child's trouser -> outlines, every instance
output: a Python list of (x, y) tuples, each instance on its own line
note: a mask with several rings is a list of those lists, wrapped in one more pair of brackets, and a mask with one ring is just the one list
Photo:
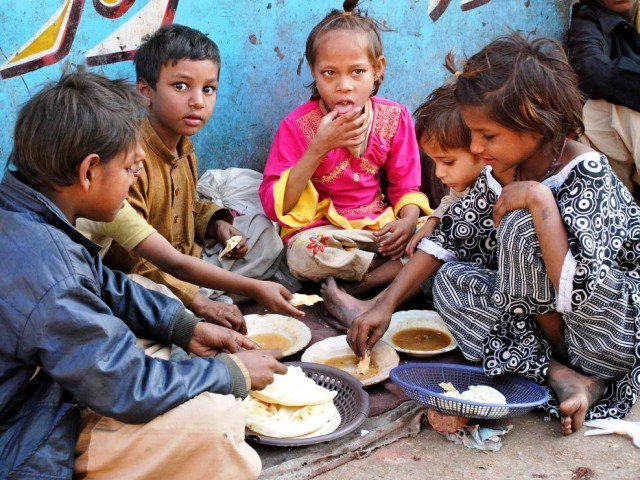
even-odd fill
[(304, 280), (321, 281), (331, 276), (348, 281), (361, 281), (367, 272), (378, 249), (378, 239), (373, 235), (374, 231), (353, 229), (348, 231), (331, 225), (327, 225), (306, 230), (295, 235), (287, 243), (287, 261), (290, 271), (297, 279)]
[(580, 139), (606, 155), (613, 170), (619, 178), (631, 192), (640, 190), (640, 112), (618, 105), (612, 104), (603, 100), (588, 100), (583, 107), (583, 119), (585, 127), (585, 133)]
[[(261, 472), (261, 461), (258, 455), (244, 440), (246, 415), (238, 400), (231, 395), (222, 395), (205, 392), (146, 423), (138, 425), (126, 424), (88, 410), (82, 417), (80, 431), (76, 445), (74, 472), (74, 479), (125, 479), (129, 480), (204, 479), (256, 479)], [(168, 359), (169, 349), (154, 352), (153, 356)]]
[[(470, 360), (481, 362), (487, 375), (516, 374), (541, 383), (545, 381), (551, 352), (547, 342), (537, 327), (534, 315), (554, 312), (556, 308), (556, 294), (545, 268), (532, 218), (528, 211), (520, 210), (506, 214), (498, 230), (498, 271), (463, 262), (448, 262), (443, 265), (436, 276), (433, 289), (435, 306), (456, 339), (465, 357)], [(586, 374), (598, 376), (610, 382), (601, 401), (590, 410), (590, 418), (625, 416), (635, 401), (640, 377), (640, 343), (637, 338), (640, 327), (640, 315), (625, 291), (623, 273), (619, 271), (608, 277), (579, 309), (562, 315), (565, 325), (565, 339), (571, 366)]]

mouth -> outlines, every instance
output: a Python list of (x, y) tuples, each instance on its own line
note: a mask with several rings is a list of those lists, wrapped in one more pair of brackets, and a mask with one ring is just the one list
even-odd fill
[(185, 123), (190, 126), (198, 126), (202, 124), (203, 120), (201, 116), (196, 114), (192, 114), (184, 118)]
[(351, 111), (354, 107), (354, 102), (353, 102), (349, 100), (344, 100), (335, 104), (334, 109), (338, 112), (338, 116), (344, 115)]

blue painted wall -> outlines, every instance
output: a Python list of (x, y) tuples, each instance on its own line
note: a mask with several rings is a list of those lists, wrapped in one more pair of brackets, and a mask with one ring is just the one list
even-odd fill
[[(174, 21), (205, 31), (220, 47), (223, 63), (218, 101), (212, 120), (194, 139), (200, 160), (200, 169), (242, 166), (262, 170), (271, 139), (280, 121), (288, 112), (309, 97), (304, 85), (310, 81), (309, 70), (303, 60), (304, 44), (309, 31), (330, 9), (342, 5), (338, 0), (179, 0)], [(494, 0), (466, 11), (462, 11), (460, 0), (431, 1), (432, 5), (448, 6), (436, 21), (429, 17), (429, 0), (378, 0), (361, 2), (363, 9), (388, 27), (382, 38), (389, 66), (380, 95), (406, 104), (412, 109), (448, 76), (442, 65), (445, 53), (451, 49), (460, 54), (472, 54), (497, 35), (507, 32), (509, 28), (560, 38), (567, 24), (568, 2), (561, 0)], [(0, 139), (0, 166), (4, 166), (11, 148), (13, 124), (20, 105), (44, 83), (58, 78), (63, 71), (86, 65), (86, 52), (136, 15), (150, 0), (137, 0), (122, 17), (111, 19), (99, 15), (91, 0), (86, 0), (70, 52), (59, 62), (12, 78), (0, 79), (0, 123), (3, 133)], [(0, 42), (0, 58), (3, 63), (37, 32), (41, 27), (63, 4), (63, 0), (3, 0), (0, 15), (0, 22), (4, 27)], [(134, 77), (131, 61), (87, 68), (109, 76)]]

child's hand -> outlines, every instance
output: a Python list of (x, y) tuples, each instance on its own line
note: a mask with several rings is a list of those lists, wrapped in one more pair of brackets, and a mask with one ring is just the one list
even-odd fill
[(530, 209), (532, 200), (539, 198), (540, 194), (545, 195), (551, 199), (555, 205), (550, 189), (545, 185), (541, 183), (533, 181), (515, 181), (504, 186), (501, 194), (493, 209), (493, 219), (495, 228), (498, 228), (504, 215), (510, 211), (521, 209)]
[(389, 257), (393, 260), (397, 260), (401, 258), (408, 243), (415, 229), (416, 222), (410, 218), (402, 218), (388, 223), (381, 229), (372, 234), (376, 237), (381, 237), (389, 233), (392, 234), (380, 241), (379, 248), (379, 252), (383, 255)]
[(353, 322), (347, 334), (347, 341), (350, 346), (358, 358), (363, 358), (367, 350), (371, 350), (388, 329), (391, 318), (391, 314), (376, 305), (375, 307), (356, 318)]
[(238, 307), (235, 305), (214, 301), (207, 298), (202, 295), (198, 294), (189, 306), (194, 314), (202, 318), (207, 322), (222, 326), (239, 332), (245, 334), (247, 330), (245, 321)]
[(213, 222), (214, 230), (214, 237), (218, 243), (224, 247), (228, 239), (234, 236), (241, 236), (242, 239), (235, 248), (230, 251), (226, 256), (231, 259), (240, 259), (244, 257), (248, 251), (247, 238), (238, 230), (229, 223), (222, 220), (217, 220)]
[(411, 239), (407, 245), (405, 252), (409, 257), (412, 257), (416, 250), (417, 246), (423, 238), (430, 236), (439, 224), (440, 220), (438, 217), (430, 217), (420, 229), (413, 235)]
[(366, 117), (362, 115), (362, 111), (356, 108), (339, 118), (336, 110), (331, 111), (321, 119), (318, 129), (310, 145), (324, 154), (336, 148), (355, 146), (360, 145), (364, 140), (367, 128), (365, 123)]
[(259, 345), (246, 337), (230, 329), (200, 321), (195, 327), (188, 348), (194, 354), (201, 357), (209, 357), (217, 355), (219, 353), (235, 353), (243, 349), (251, 350), (259, 348)]
[(278, 361), (282, 357), (282, 353), (279, 349), (271, 350), (261, 350), (240, 351), (235, 355), (243, 362), (249, 373), (251, 380), (251, 390), (261, 390), (273, 382), (273, 374), (285, 374), (287, 370), (286, 366)]
[(292, 298), (292, 294), (283, 286), (275, 282), (265, 281), (257, 281), (257, 286), (255, 292), (252, 296), (259, 304), (271, 312), (300, 317), (304, 316), (304, 313), (296, 308), (287, 301)]

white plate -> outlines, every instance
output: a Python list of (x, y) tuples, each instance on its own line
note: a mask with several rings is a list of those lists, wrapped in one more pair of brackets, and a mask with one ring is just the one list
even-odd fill
[(253, 314), (244, 316), (247, 327), (247, 337), (258, 334), (271, 334), (275, 333), (283, 336), (291, 342), (291, 346), (287, 350), (283, 352), (283, 357), (291, 355), (300, 351), (308, 345), (311, 340), (311, 331), (304, 323), (294, 318), (276, 314), (268, 314), (264, 315)]
[[(454, 350), (458, 345), (448, 328), (437, 312), (426, 310), (411, 310), (409, 311), (400, 311), (393, 314), (391, 320), (388, 330), (382, 338), (397, 351), (416, 357), (430, 357)], [(413, 328), (429, 328), (443, 332), (451, 338), (451, 343), (447, 346), (441, 349), (435, 350), (412, 350), (404, 349), (393, 343), (393, 336), (400, 331)]]
[[(307, 349), (302, 356), (301, 361), (322, 364), (333, 358), (355, 354), (353, 353), (346, 340), (346, 334), (341, 336), (331, 337), (314, 344)], [(388, 378), (391, 370), (399, 364), (399, 357), (395, 350), (389, 345), (383, 341), (379, 341), (371, 352), (371, 355), (378, 365), (380, 369), (376, 375), (361, 381), (364, 386), (380, 383)], [(342, 370), (348, 373), (353, 374), (346, 370)], [(360, 379), (356, 375), (352, 375), (356, 378)]]

